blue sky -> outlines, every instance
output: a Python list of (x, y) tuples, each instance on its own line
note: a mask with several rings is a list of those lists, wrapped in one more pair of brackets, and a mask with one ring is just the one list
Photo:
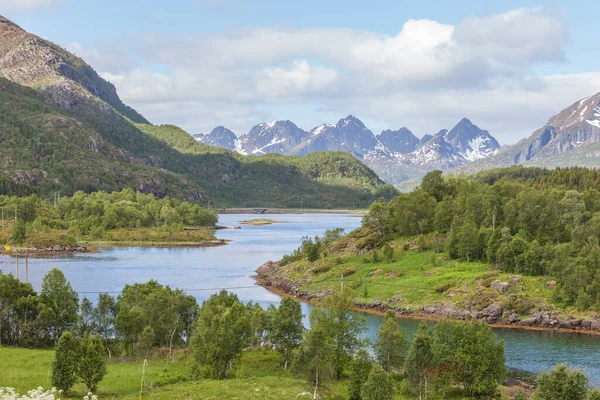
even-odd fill
[(514, 143), (545, 123), (548, 118), (579, 98), (600, 91), (600, 46), (597, 39), (596, 17), (600, 14), (600, 6), (592, 2), (540, 1), (369, 1), (177, 0), (167, 1), (145, 0), (0, 0), (3, 14), (31, 32), (62, 45), (88, 61), (103, 76), (115, 84), (122, 98), (155, 123), (177, 123), (192, 133), (205, 132), (218, 125), (225, 125), (241, 135), (257, 123), (275, 119), (289, 119), (307, 130), (320, 123), (333, 123), (349, 113), (359, 116), (374, 132), (406, 126), (419, 136), (449, 127), (465, 116), (497, 137), (501, 143)]

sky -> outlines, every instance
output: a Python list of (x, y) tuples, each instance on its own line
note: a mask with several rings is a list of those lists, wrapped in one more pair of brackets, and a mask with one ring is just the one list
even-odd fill
[(514, 144), (545, 124), (549, 118), (577, 100), (600, 91), (600, 43), (597, 39), (597, 17), (600, 13), (600, 1), (480, 1), (320, 0), (0, 0), (0, 12), (28, 31), (59, 44), (87, 61), (100, 75), (114, 84), (124, 102), (135, 108), (154, 124), (176, 124), (191, 133), (207, 133), (220, 124), (241, 135), (260, 122), (289, 119), (305, 131), (323, 123), (334, 123), (349, 114), (359, 117), (376, 135), (382, 130), (406, 126), (418, 137), (454, 126), (464, 116), (505, 144)]

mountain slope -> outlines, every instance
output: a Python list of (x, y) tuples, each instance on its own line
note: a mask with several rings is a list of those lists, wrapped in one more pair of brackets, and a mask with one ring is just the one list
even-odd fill
[(114, 86), (100, 77), (94, 70), (81, 59), (52, 43), (27, 32), (6, 18), (0, 16), (0, 76), (23, 85), (38, 88), (57, 104), (68, 107), (78, 97), (85, 96), (84, 90), (105, 102), (117, 111), (134, 122), (143, 123), (149, 123), (145, 118), (121, 101)]
[[(117, 190), (123, 187), (136, 187), (163, 196), (167, 195), (197, 200), (212, 198), (212, 202), (224, 206), (296, 206), (299, 198), (305, 198), (304, 205), (321, 208), (346, 207), (353, 203), (360, 207), (366, 206), (375, 198), (377, 191), (385, 185), (369, 169), (339, 170), (326, 179), (306, 173), (304, 162), (284, 158), (260, 159), (248, 157), (199, 143), (184, 131), (172, 125), (158, 126), (149, 125), (143, 117), (120, 101), (113, 86), (98, 76), (85, 62), (53, 44), (26, 32), (4, 18), (0, 18), (0, 76), (37, 90), (39, 94), (13, 83), (6, 85), (16, 89), (16, 99), (5, 102), (4, 106), (29, 102), (27, 96), (36, 98), (37, 103), (30, 111), (25, 105), (22, 115), (8, 112), (2, 117), (7, 127), (19, 126), (22, 118), (36, 122), (22, 129), (28, 132), (40, 129), (37, 113), (45, 109), (69, 121), (71, 131), (77, 127), (78, 136), (70, 136), (61, 131), (54, 135), (49, 133), (28, 142), (0, 147), (0, 158), (4, 159), (5, 186), (12, 190), (14, 185), (28, 184), (27, 190), (42, 193), (56, 189), (65, 190), (67, 195), (76, 190)], [(320, 168), (328, 171), (329, 163), (347, 163), (345, 156), (332, 153)], [(26, 161), (18, 162), (10, 157), (18, 152)], [(97, 143), (102, 143), (100, 155), (92, 154)], [(116, 165), (108, 165), (114, 157)]]
[(260, 124), (252, 128), (248, 134), (240, 137), (236, 150), (242, 154), (247, 155), (261, 155), (270, 153), (289, 154), (293, 148), (301, 143), (308, 134), (290, 121), (274, 121), (272, 122)]
[(204, 196), (202, 189), (184, 176), (146, 166), (129, 153), (106, 142), (99, 133), (71, 117), (64, 111), (46, 103), (43, 97), (37, 92), (0, 77), (0, 166), (0, 193), (5, 194), (43, 194), (57, 192), (65, 195), (80, 190), (88, 191), (99, 190), (113, 191), (130, 188), (162, 196), (169, 195), (196, 201), (202, 200)]
[(489, 169), (518, 164), (546, 167), (550, 168), (575, 166), (600, 167), (599, 149), (600, 145), (600, 93), (581, 99), (552, 117), (548, 121), (544, 126), (534, 132), (530, 137), (523, 139), (511, 147), (503, 148), (495, 155), (450, 171), (456, 174), (463, 173), (467, 174)]

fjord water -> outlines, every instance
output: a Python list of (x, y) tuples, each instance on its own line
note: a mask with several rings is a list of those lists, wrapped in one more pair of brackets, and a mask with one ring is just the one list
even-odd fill
[[(207, 248), (159, 248), (123, 247), (100, 249), (97, 253), (69, 255), (49, 258), (37, 258), (29, 260), (29, 278), (36, 290), (40, 291), (42, 278), (52, 267), (61, 269), (77, 292), (94, 300), (99, 292), (119, 293), (125, 285), (154, 279), (169, 286), (184, 289), (197, 298), (200, 303), (220, 288), (227, 288), (237, 294), (241, 300), (258, 302), (264, 306), (278, 303), (278, 296), (255, 284), (252, 276), (256, 268), (268, 260), (276, 260), (298, 247), (303, 236), (321, 235), (328, 229), (340, 227), (348, 232), (360, 225), (360, 217), (340, 214), (283, 214), (268, 216), (279, 222), (266, 226), (243, 226), (240, 230), (230, 229), (217, 231), (217, 237), (232, 241), (226, 246)], [(600, 336), (544, 331), (531, 331), (512, 329), (493, 329), (505, 343), (507, 363), (509, 367), (534, 372), (562, 363), (581, 368), (595, 386), (600, 386)], [(244, 219), (256, 218), (256, 215), (225, 214), (220, 216), (219, 224), (231, 228)], [(402, 318), (400, 322), (409, 338), (415, 333), (419, 320)], [(15, 258), (0, 257), (0, 269), (6, 273), (15, 273)], [(381, 321), (381, 317), (366, 314), (369, 336), (373, 337)], [(24, 279), (24, 260), (20, 262), (20, 278)], [(304, 304), (303, 309), (306, 316), (310, 311), (310, 306)]]

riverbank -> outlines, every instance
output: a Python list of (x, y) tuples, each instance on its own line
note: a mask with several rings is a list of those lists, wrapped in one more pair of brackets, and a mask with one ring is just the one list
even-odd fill
[(260, 226), (271, 225), (278, 222), (278, 221), (266, 218), (259, 218), (257, 219), (251, 219), (239, 221), (240, 226), (241, 225), (256, 226)]
[[(230, 208), (218, 210), (218, 214), (255, 214), (259, 215), (266, 214), (342, 214), (361, 215), (366, 213), (367, 209), (351, 209), (339, 210), (317, 209), (295, 208)], [(259, 211), (266, 210), (263, 212)]]
[[(212, 247), (226, 245), (229, 241), (217, 238), (214, 233), (218, 229), (227, 229), (221, 226), (214, 227), (202, 227), (192, 228), (186, 227), (181, 230), (168, 230), (140, 228), (132, 229), (121, 229), (106, 231), (99, 237), (95, 238), (88, 235), (82, 235), (78, 237), (71, 235), (65, 230), (58, 230), (42, 233), (34, 232), (27, 236), (25, 244), (20, 246), (5, 245), (0, 252), (5, 255), (14, 256), (38, 256), (95, 252), (95, 248), (108, 247), (129, 247), (133, 246), (146, 247), (174, 248), (183, 247)], [(10, 241), (6, 238), (4, 244)]]
[(355, 293), (355, 309), (375, 315), (384, 315), (391, 310), (400, 318), (435, 320), (447, 318), (485, 320), (490, 326), (514, 329), (566, 332), (599, 335), (600, 331), (600, 317), (594, 313), (578, 313), (573, 310), (563, 310), (550, 302), (552, 288), (546, 287), (545, 279), (502, 274), (497, 271), (491, 271), (485, 264), (467, 263), (434, 266), (426, 264), (430, 254), (406, 253), (393, 263), (363, 264), (355, 258), (321, 259), (314, 263), (303, 261), (282, 265), (276, 262), (267, 262), (257, 269), (255, 277), (257, 283), (276, 294), (288, 296), (315, 305), (342, 285)]

